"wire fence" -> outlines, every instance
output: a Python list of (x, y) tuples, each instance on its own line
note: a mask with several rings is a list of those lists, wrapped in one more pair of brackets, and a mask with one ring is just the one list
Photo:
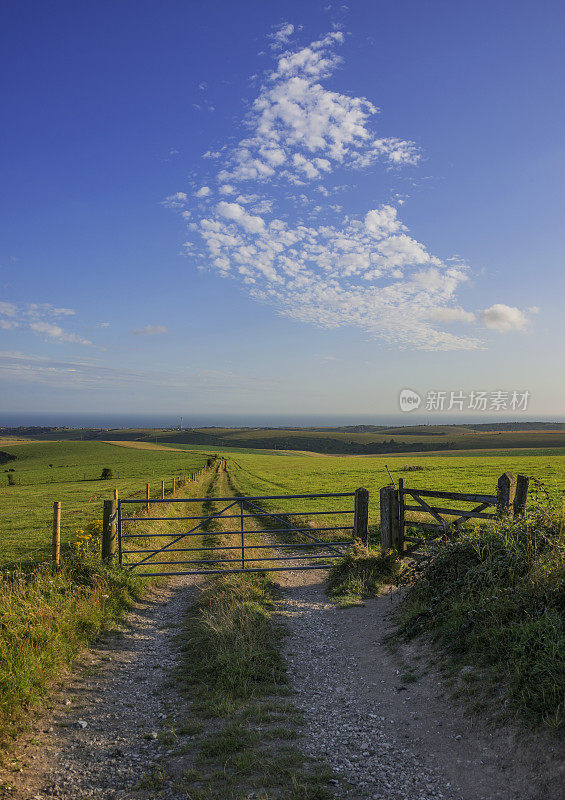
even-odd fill
[[(93, 494), (86, 499), (78, 502), (72, 498), (60, 501), (60, 512), (58, 522), (53, 510), (56, 504), (51, 504), (45, 511), (49, 521), (42, 520), (25, 528), (9, 532), (0, 532), (0, 570), (12, 569), (38, 565), (51, 560), (54, 552), (54, 539), (58, 539), (58, 547), (63, 547), (63, 553), (67, 552), (73, 543), (73, 538), (92, 521), (102, 518), (103, 504), (104, 500), (118, 497), (119, 489), (110, 485), (106, 489)], [(173, 495), (180, 489), (203, 475), (212, 465), (208, 464), (195, 472), (189, 472), (144, 484), (143, 488), (121, 488), (122, 498), (137, 502), (131, 503), (132, 513), (139, 513), (138, 509), (149, 501)], [(76, 504), (69, 507), (70, 502)]]

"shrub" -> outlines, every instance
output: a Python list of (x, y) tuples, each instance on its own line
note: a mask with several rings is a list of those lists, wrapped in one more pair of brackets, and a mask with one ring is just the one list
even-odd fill
[(113, 478), (113, 472), (111, 468), (106, 467), (101, 470), (103, 471), (102, 472), (100, 478), (102, 480), (110, 479)]
[(401, 629), (408, 637), (428, 632), (443, 648), (454, 665), (465, 662), (480, 671), (482, 689), (493, 695), (503, 692), (506, 710), (535, 722), (542, 721), (560, 728), (565, 722), (565, 541), (563, 519), (550, 508), (537, 505), (521, 521), (503, 520), (489, 527), (475, 527), (463, 532), (456, 541), (446, 544), (438, 556), (432, 560), (408, 593), (401, 619)]

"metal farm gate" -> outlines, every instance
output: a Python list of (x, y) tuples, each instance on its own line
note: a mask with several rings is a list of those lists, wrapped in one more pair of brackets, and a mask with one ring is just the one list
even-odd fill
[[(329, 568), (357, 538), (367, 543), (368, 507), (368, 490), (358, 489), (354, 492), (262, 496), (149, 499), (143, 501), (149, 509), (147, 516), (126, 516), (124, 506), (141, 502), (130, 499), (118, 500), (117, 509), (118, 547), (120, 564), (142, 576), (160, 576), (238, 573), (244, 571), (259, 572)], [(310, 500), (339, 498), (339, 504), (351, 506), (329, 510), (316, 508), (305, 511), (267, 511), (262, 504), (267, 501)], [(233, 543), (207, 546), (196, 542), (194, 538), (209, 535), (208, 527), (222, 520), (233, 521), (233, 530), (212, 531), (224, 537), (233, 537)], [(140, 530), (140, 523), (183, 521), (193, 523), (186, 532), (171, 534)], [(155, 503), (161, 506), (171, 503), (184, 503), (187, 511), (186, 516), (150, 516), (150, 505)], [(311, 526), (296, 521), (297, 517), (309, 518), (314, 516), (324, 523), (324, 516), (336, 516), (344, 518), (344, 524)], [(191, 514), (194, 504), (219, 504), (226, 504), (221, 510), (211, 513)], [(249, 519), (262, 522), (259, 530), (247, 527)], [(283, 553), (266, 556), (256, 552), (267, 549)], [(150, 546), (145, 541), (152, 539), (171, 540)], [(141, 539), (142, 549), (133, 548), (133, 541)], [(257, 537), (265, 539), (265, 543), (254, 543)], [(174, 560), (162, 560), (174, 552)], [(136, 523), (134, 532), (129, 527), (130, 523)], [(307, 560), (312, 563), (295, 563)]]

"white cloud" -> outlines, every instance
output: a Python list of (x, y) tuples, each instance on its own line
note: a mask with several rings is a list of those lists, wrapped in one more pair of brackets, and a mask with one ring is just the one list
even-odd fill
[(211, 189), (207, 186), (203, 186), (195, 192), (195, 197), (199, 198), (203, 198), (209, 196), (211, 193)]
[(520, 309), (499, 303), (491, 306), (480, 313), (481, 318), (487, 327), (499, 332), (522, 331), (528, 326), (528, 318)]
[(11, 303), (0, 301), (0, 315), (11, 317), (15, 317), (17, 314), (17, 306)]
[[(204, 155), (218, 163), (201, 180), (205, 184), (195, 196), (208, 196), (215, 180), (225, 199), (208, 206), (204, 215), (197, 203), (188, 227), (196, 240), (185, 245), (200, 266), (240, 281), (255, 300), (271, 305), (281, 314), (321, 327), (353, 326), (396, 346), (433, 350), (482, 348), (481, 339), (444, 330), (446, 325), (482, 320), (490, 327), (502, 329), (520, 328), (521, 311), (498, 305), (479, 313), (463, 308), (458, 293), (468, 279), (469, 269), (458, 259), (443, 259), (430, 252), (424, 244), (413, 237), (397, 212), (404, 199), (396, 194), (396, 202), (381, 203), (355, 214), (348, 213), (345, 193), (356, 190), (338, 171), (369, 169), (379, 161), (388, 169), (417, 164), (421, 154), (414, 143), (400, 138), (380, 136), (373, 126), (379, 109), (368, 99), (329, 89), (325, 83), (342, 61), (335, 51), (345, 36), (337, 30), (304, 47), (279, 53), (292, 31), (285, 22), (270, 36), (277, 53), (274, 67), (261, 84), (246, 121), (248, 133), (233, 146), (226, 145)], [(322, 207), (319, 200), (340, 193), (340, 203)]]
[(160, 325), (154, 325), (148, 324), (141, 328), (134, 328), (131, 333), (138, 336), (150, 335), (149, 336), (159, 335), (163, 335), (168, 333), (168, 329), (164, 326)]
[(89, 341), (73, 333), (66, 332), (57, 324), (43, 320), (29, 323), (29, 328), (34, 332), (49, 340), (60, 342), (77, 343), (86, 345), (91, 344)]
[(166, 207), (175, 209), (181, 208), (187, 203), (188, 197), (186, 193), (179, 191), (165, 198), (160, 204)]
[(253, 103), (249, 123), (251, 131), (227, 156), (225, 165), (219, 175), (220, 180), (230, 182), (271, 179), (275, 176), (284, 177), (292, 183), (319, 180), (322, 174), (331, 172), (338, 166), (367, 167), (379, 159), (393, 166), (416, 163), (420, 157), (414, 143), (394, 138), (377, 137), (368, 125), (379, 110), (365, 98), (353, 97), (324, 88), (319, 81), (331, 75), (341, 60), (332, 49), (345, 40), (342, 32), (334, 32), (298, 51), (283, 54)]
[(476, 320), (475, 314), (458, 307), (446, 307), (440, 308), (430, 309), (429, 318), (447, 323), (456, 322), (471, 323)]
[(406, 230), (405, 226), (397, 219), (397, 209), (390, 205), (383, 205), (378, 208), (368, 211), (365, 217), (365, 229), (377, 239), (383, 238), (400, 230)]
[(266, 37), (271, 40), (271, 47), (275, 50), (280, 50), (287, 43), (294, 32), (294, 25), (287, 22), (283, 22), (278, 25), (274, 26), (274, 32)]
[(263, 233), (265, 229), (265, 224), (262, 218), (258, 216), (254, 216), (248, 213), (242, 206), (237, 203), (229, 203), (221, 200), (216, 207), (219, 214), (226, 219), (235, 221), (239, 225), (248, 233), (259, 234)]

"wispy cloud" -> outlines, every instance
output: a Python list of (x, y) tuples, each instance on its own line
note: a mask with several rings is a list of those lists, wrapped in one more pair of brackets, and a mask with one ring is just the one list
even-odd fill
[(164, 326), (160, 325), (154, 325), (148, 324), (143, 327), (133, 329), (132, 334), (139, 336), (148, 336), (163, 335), (168, 333), (168, 329)]
[[(463, 309), (457, 295), (469, 277), (470, 269), (461, 259), (441, 259), (415, 238), (397, 214), (402, 201), (377, 203), (361, 214), (347, 213), (346, 201), (325, 206), (320, 201), (343, 189), (344, 172), (373, 169), (380, 162), (388, 171), (416, 165), (420, 159), (419, 147), (407, 139), (380, 136), (374, 128), (378, 109), (370, 100), (331, 90), (325, 84), (342, 62), (335, 49), (345, 41), (341, 31), (334, 31), (304, 47), (280, 52), (295, 31), (290, 23), (280, 24), (270, 38), (277, 60), (260, 87), (246, 122), (248, 134), (232, 147), (225, 146), (204, 155), (208, 167), (215, 163), (217, 170), (203, 174), (191, 193), (198, 199), (189, 212), (183, 199), (183, 213), (194, 238), (186, 246), (200, 258), (200, 267), (215, 269), (221, 276), (240, 279), (254, 299), (274, 306), (280, 314), (323, 327), (354, 326), (397, 346), (433, 350), (482, 348), (479, 336), (453, 332), (448, 327), (481, 323), (496, 331), (519, 329), (519, 318), (501, 310), (510, 308), (499, 304), (481, 313)], [(289, 196), (294, 202), (294, 219), (288, 216)]]
[(282, 22), (274, 27), (273, 33), (269, 34), (267, 38), (271, 41), (271, 46), (273, 50), (281, 50), (289, 41), (294, 31), (294, 25), (288, 22)]
[(181, 391), (185, 394), (187, 390), (203, 393), (233, 392), (254, 395), (258, 392), (275, 390), (278, 384), (276, 380), (266, 379), (262, 376), (244, 375), (227, 370), (214, 370), (182, 368), (175, 370), (137, 370), (121, 366), (117, 368), (108, 366), (96, 359), (55, 359), (17, 351), (0, 351), (0, 380), (7, 382), (33, 384), (57, 388), (82, 389), (120, 389), (138, 384), (144, 387), (162, 387), (168, 392)]
[(64, 329), (60, 323), (60, 319), (76, 315), (73, 309), (57, 307), (50, 304), (36, 304), (18, 305), (0, 300), (0, 330), (6, 330), (21, 329), (28, 330), (48, 341), (59, 343), (73, 343), (85, 345), (91, 345), (90, 341), (75, 333)]

